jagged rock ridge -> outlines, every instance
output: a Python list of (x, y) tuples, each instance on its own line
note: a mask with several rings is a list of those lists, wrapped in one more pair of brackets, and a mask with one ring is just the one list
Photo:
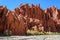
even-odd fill
[(46, 9), (46, 10), (41, 9), (40, 6), (41, 5), (36, 5), (36, 6), (32, 4), (32, 5), (29, 6), (28, 4), (24, 5), (21, 4), (19, 8), (15, 8), (14, 11), (11, 11), (9, 10), (5, 7), (4, 6), (0, 6), (0, 33), (3, 33), (7, 31), (8, 29), (9, 31), (10, 32), (14, 35), (26, 35), (27, 30), (34, 30), (42, 32), (60, 32), (60, 9), (58, 9), (54, 6), (51, 7)]

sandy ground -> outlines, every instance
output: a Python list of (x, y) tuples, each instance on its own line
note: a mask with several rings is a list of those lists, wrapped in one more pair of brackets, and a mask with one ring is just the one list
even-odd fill
[(38, 36), (34, 35), (36, 36), (0, 36), (0, 40), (60, 40), (60, 35), (36, 35)]

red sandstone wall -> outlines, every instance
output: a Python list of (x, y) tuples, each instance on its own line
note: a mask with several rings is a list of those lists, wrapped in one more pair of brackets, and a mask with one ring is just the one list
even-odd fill
[(36, 6), (32, 4), (32, 5), (29, 6), (28, 4), (24, 5), (20, 5), (20, 7), (19, 8), (15, 8), (14, 11), (11, 11), (6, 8), (7, 7), (0, 6), (0, 32), (2, 32), (2, 33), (6, 31), (7, 30), (11, 31), (13, 35), (25, 35), (27, 30), (29, 29), (33, 30), (42, 31), (42, 32), (47, 31), (56, 32), (60, 32), (60, 20), (59, 22), (60, 18), (60, 15), (59, 17), (60, 13), (60, 9), (57, 9), (57, 8), (53, 6), (49, 8), (45, 9), (47, 10), (42, 10), (40, 7), (40, 5), (36, 5)]

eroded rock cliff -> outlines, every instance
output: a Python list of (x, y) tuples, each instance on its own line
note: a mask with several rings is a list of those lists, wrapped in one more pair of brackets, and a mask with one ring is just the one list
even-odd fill
[(7, 31), (5, 30), (7, 30), (13, 34), (14, 35), (26, 35), (27, 30), (34, 30), (42, 32), (60, 32), (60, 9), (58, 9), (54, 6), (51, 7), (46, 9), (46, 10), (41, 9), (40, 5), (36, 5), (36, 6), (32, 4), (33, 5), (27, 5), (29, 4), (23, 5), (21, 3), (20, 7), (14, 9), (14, 11), (11, 11), (6, 8), (7, 7), (1, 6), (0, 7), (0, 33), (3, 33)]

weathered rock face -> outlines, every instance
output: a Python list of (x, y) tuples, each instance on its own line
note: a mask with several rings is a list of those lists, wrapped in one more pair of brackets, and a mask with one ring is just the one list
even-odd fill
[(5, 16), (8, 10), (6, 7), (0, 6), (0, 33), (3, 33), (6, 22), (6, 16)]
[(3, 8), (4, 7), (0, 6), (0, 31), (2, 31), (3, 30), (2, 21), (1, 22), (2, 18), (2, 13), (1, 15)]
[(14, 35), (26, 35), (27, 30), (30, 30), (28, 29), (42, 32), (46, 31), (50, 32), (48, 31), (55, 32), (60, 32), (60, 9), (57, 9), (57, 8), (53, 6), (49, 8), (45, 9), (47, 10), (42, 10), (40, 7), (40, 5), (36, 5), (36, 6), (32, 4), (30, 7), (28, 4), (24, 5), (21, 4), (19, 8), (15, 8), (14, 11), (11, 11), (6, 8), (7, 7), (0, 6), (0, 33), (3, 33), (7, 30), (12, 31), (10, 32)]
[(12, 13), (14, 12), (9, 11), (7, 17), (6, 15), (7, 20), (6, 18), (6, 25), (8, 26), (6, 26), (4, 31), (8, 30), (12, 32), (13, 35), (25, 35), (27, 30), (27, 27), (24, 21), (25, 21), (23, 17), (23, 15), (19, 14), (16, 18), (15, 14)]
[[(59, 19), (60, 11), (60, 10), (53, 6), (51, 7), (46, 9), (45, 12), (48, 16), (49, 17), (45, 17), (49, 19), (47, 19), (48, 21), (47, 22), (48, 26), (47, 26), (50, 31), (59, 31), (60, 32), (59, 30), (60, 28), (58, 25), (60, 25)], [(49, 26), (50, 24), (50, 28)], [(52, 27), (52, 28), (51, 29), (51, 27)], [(58, 30), (58, 28), (59, 28), (59, 29)]]

